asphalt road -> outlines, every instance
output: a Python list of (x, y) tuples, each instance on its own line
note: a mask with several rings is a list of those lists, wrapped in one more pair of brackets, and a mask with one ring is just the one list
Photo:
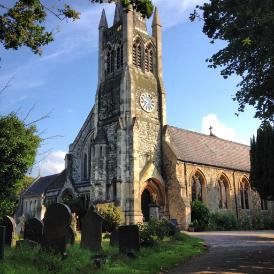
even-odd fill
[(190, 235), (204, 240), (209, 247), (209, 251), (205, 254), (195, 257), (186, 263), (178, 266), (166, 273), (174, 274), (193, 273), (207, 273), (211, 274), (216, 273), (227, 273), (231, 274), (246, 273), (262, 273), (267, 274), (269, 273), (274, 274), (274, 231), (238, 231), (236, 232), (213, 232), (187, 233)]

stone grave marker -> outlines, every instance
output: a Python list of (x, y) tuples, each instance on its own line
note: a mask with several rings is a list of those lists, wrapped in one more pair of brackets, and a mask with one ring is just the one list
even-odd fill
[(15, 222), (13, 218), (9, 216), (5, 216), (3, 220), (1, 225), (5, 226), (5, 244), (9, 246), (11, 246), (13, 244), (13, 240), (16, 226)]
[(115, 229), (110, 235), (110, 246), (118, 246), (119, 244), (119, 234), (118, 229)]
[(76, 237), (74, 229), (70, 226), (68, 228), (68, 234), (67, 243), (71, 245), (73, 245), (75, 242), (75, 235)]
[(96, 212), (93, 206), (91, 206), (84, 217), (82, 219), (81, 243), (81, 246), (87, 248), (93, 252), (97, 252), (101, 251), (102, 247), (101, 245), (102, 241), (102, 224), (104, 220), (104, 218)]
[(25, 222), (24, 237), (25, 241), (27, 239), (41, 244), (42, 242), (43, 224), (39, 219), (35, 218), (31, 218)]
[(5, 237), (5, 228), (4, 226), (0, 226), (0, 260), (3, 260), (4, 258), (4, 253)]
[(129, 254), (134, 253), (140, 250), (140, 236), (139, 227), (136, 225), (127, 225), (125, 226), (120, 226), (119, 229), (119, 249), (120, 253)]
[(66, 250), (66, 247), (69, 236), (69, 232), (71, 221), (71, 210), (67, 205), (63, 204), (53, 204), (48, 207), (45, 216), (43, 220), (44, 224), (42, 244), (44, 248), (52, 250), (60, 253), (64, 255)]

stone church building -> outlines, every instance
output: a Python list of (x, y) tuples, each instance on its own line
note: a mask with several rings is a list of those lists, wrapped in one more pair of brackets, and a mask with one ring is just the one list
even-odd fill
[(258, 194), (251, 190), (249, 182), (250, 159), (248, 146), (218, 138), (213, 133), (206, 135), (167, 125), (166, 102), (166, 94), (163, 77), (162, 56), (162, 28), (157, 8), (155, 11), (152, 26), (152, 35), (148, 33), (145, 19), (132, 9), (125, 13), (117, 3), (113, 25), (109, 27), (104, 10), (99, 25), (98, 84), (95, 103), (80, 131), (71, 145), (65, 159), (66, 165), (65, 170), (58, 174), (37, 179), (22, 195), (21, 214), (43, 218), (45, 206), (51, 203), (61, 202), (69, 198), (79, 197), (87, 208), (89, 204), (113, 202), (122, 208), (126, 224), (147, 221), (152, 216), (165, 217), (177, 220), (182, 229), (187, 229), (191, 221), (191, 201), (198, 199), (202, 201), (213, 211), (233, 211), (239, 219), (243, 214), (251, 215), (259, 212), (260, 216), (273, 214), (272, 203), (261, 200)]

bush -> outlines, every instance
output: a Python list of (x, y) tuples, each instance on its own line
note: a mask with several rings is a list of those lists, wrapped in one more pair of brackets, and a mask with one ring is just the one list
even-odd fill
[(152, 245), (156, 242), (164, 239), (164, 237), (169, 237), (172, 233), (174, 229), (171, 225), (169, 221), (164, 218), (159, 221), (154, 219), (151, 220), (147, 223), (140, 223), (138, 224), (140, 231), (140, 238), (143, 245)]
[(196, 232), (197, 231), (202, 231), (208, 228), (209, 221), (210, 217), (210, 214), (209, 209), (200, 201), (196, 200), (191, 203), (191, 218), (193, 226)]
[(96, 207), (99, 212), (105, 220), (103, 223), (103, 227), (102, 228), (103, 232), (111, 232), (115, 230), (121, 223), (122, 219), (122, 212), (120, 208), (111, 203), (107, 203), (109, 204), (100, 204), (96, 205)]
[(217, 213), (212, 213), (210, 214), (209, 227), (208, 225), (209, 230), (222, 230), (220, 231), (229, 230), (233, 230), (238, 229), (237, 219), (236, 219), (235, 215), (231, 212), (226, 212), (222, 213), (216, 212)]

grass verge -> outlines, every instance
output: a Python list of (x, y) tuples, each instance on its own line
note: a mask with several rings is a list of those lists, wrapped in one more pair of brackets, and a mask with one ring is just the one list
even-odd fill
[(104, 253), (108, 256), (106, 262), (101, 269), (96, 269), (92, 259), (93, 254), (87, 250), (80, 248), (78, 243), (68, 249), (68, 257), (63, 260), (60, 256), (40, 251), (41, 250), (25, 247), (20, 249), (10, 248), (6, 248), (5, 253), (5, 260), (0, 263), (0, 274), (44, 274), (48, 273), (65, 274), (78, 274), (76, 273), (87, 274), (91, 273), (100, 274), (113, 274), (117, 273), (122, 274), (141, 274), (150, 273), (148, 274), (158, 273), (164, 270), (171, 268), (177, 264), (185, 261), (193, 256), (204, 252), (202, 241), (181, 233), (177, 239), (171, 239), (167, 238), (162, 241), (157, 243), (154, 247), (146, 248), (142, 248), (135, 258), (131, 259), (125, 256), (120, 255), (117, 248), (110, 248), (107, 240), (104, 241), (103, 246)]

